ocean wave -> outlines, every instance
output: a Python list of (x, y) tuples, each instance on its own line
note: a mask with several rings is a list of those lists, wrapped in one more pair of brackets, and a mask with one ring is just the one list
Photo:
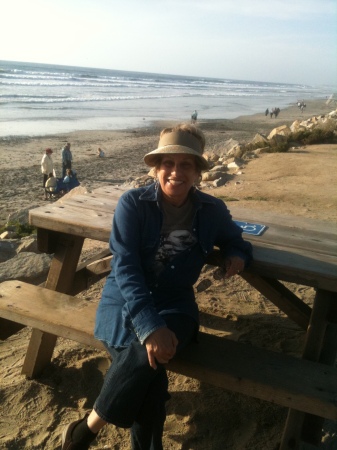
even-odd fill
[[(249, 98), (264, 97), (266, 93), (260, 92), (250, 92), (242, 90), (241, 92), (225, 92), (221, 93), (217, 92), (181, 93), (161, 94), (153, 95), (126, 95), (104, 96), (77, 97), (61, 96), (38, 96), (18, 95), (0, 94), (0, 104), (12, 103), (29, 104), (75, 103), (111, 102), (143, 100), (161, 100), (179, 98), (236, 98)], [(278, 98), (280, 95), (278, 92)]]
[(88, 74), (43, 72), (31, 72), (27, 71), (22, 73), (4, 71), (0, 73), (0, 85), (11, 86), (39, 87), (74, 87), (93, 88), (97, 87), (116, 88), (135, 88), (140, 87), (152, 89), (194, 89), (198, 90), (202, 89), (207, 90), (218, 89), (222, 90), (235, 89), (261, 90), (271, 91), (279, 89), (291, 90), (305, 89), (308, 87), (293, 85), (286, 85), (278, 83), (252, 82), (237, 80), (206, 79), (202, 78), (192, 79), (187, 77), (182, 79), (173, 77), (160, 78), (124, 76), (97, 76)]

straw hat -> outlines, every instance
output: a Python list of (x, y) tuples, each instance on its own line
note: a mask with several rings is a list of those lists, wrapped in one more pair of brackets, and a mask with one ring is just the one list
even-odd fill
[(203, 150), (199, 140), (189, 132), (177, 131), (173, 131), (164, 134), (159, 141), (158, 148), (148, 153), (144, 157), (144, 162), (151, 167), (155, 166), (158, 160), (157, 155), (179, 154), (187, 154), (195, 156), (199, 162), (202, 170), (206, 170), (209, 168), (207, 160), (202, 156)]

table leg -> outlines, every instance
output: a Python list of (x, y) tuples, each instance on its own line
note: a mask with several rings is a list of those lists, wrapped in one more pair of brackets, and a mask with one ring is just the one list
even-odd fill
[[(317, 361), (324, 364), (334, 365), (337, 354), (337, 294), (322, 290), (317, 290), (309, 325), (307, 332), (305, 345), (303, 354), (303, 358), (313, 361)], [(324, 419), (320, 417), (303, 413), (299, 411), (290, 409), (288, 415), (286, 424), (282, 438), (280, 450), (302, 450), (307, 444), (312, 449), (318, 449), (321, 442)]]
[[(57, 247), (53, 258), (51, 264), (45, 287), (49, 289), (64, 293), (69, 293), (71, 289), (82, 248), (84, 240), (84, 238), (70, 235), (60, 235), (58, 238)], [(56, 343), (57, 337), (51, 334), (43, 332), (39, 330), (33, 329), (27, 352), (21, 373), (31, 378), (38, 376), (50, 361)]]
[(311, 308), (301, 300), (283, 284), (277, 280), (257, 275), (248, 271), (244, 271), (239, 275), (244, 279), (252, 286), (265, 296), (281, 310), (292, 320), (302, 328), (306, 330), (308, 326), (311, 314)]

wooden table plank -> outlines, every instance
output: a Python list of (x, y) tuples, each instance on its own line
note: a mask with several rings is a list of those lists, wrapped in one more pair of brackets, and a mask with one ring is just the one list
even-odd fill
[(327, 234), (337, 235), (337, 225), (336, 223), (303, 217), (276, 214), (272, 212), (240, 207), (236, 204), (230, 202), (226, 204), (234, 218), (235, 217), (241, 220), (247, 220), (248, 216), (250, 223), (251, 221), (268, 225), (270, 224), (283, 226), (296, 229), (305, 230), (312, 232), (323, 232)]
[[(245, 239), (251, 241), (254, 247), (254, 261), (252, 265), (252, 271), (270, 277), (275, 277), (276, 272), (279, 280), (292, 281), (337, 292), (337, 274), (336, 264), (337, 251), (336, 226), (326, 222), (293, 217), (287, 218), (269, 213), (238, 208), (234, 206), (231, 211), (235, 219), (268, 225), (266, 231), (260, 236), (255, 236), (244, 234)], [(97, 189), (93, 193), (71, 197), (60, 203), (49, 204), (30, 211), (30, 223), (40, 228), (108, 242), (111, 229), (113, 213), (120, 195), (126, 190), (110, 186)]]
[(49, 230), (101, 241), (108, 243), (112, 225), (112, 213), (98, 211), (84, 208), (80, 206), (67, 206), (55, 204), (50, 205), (31, 210), (29, 214), (30, 220), (30, 224), (39, 228), (43, 228)]
[(72, 207), (78, 207), (83, 209), (87, 209), (95, 211), (108, 212), (106, 213), (114, 214), (116, 205), (119, 199), (115, 198), (99, 197), (93, 194), (86, 194), (84, 195), (77, 195), (68, 199), (63, 202), (58, 202), (51, 205), (62, 205), (65, 210), (67, 210), (69, 206)]
[(336, 257), (308, 251), (303, 251), (297, 252), (293, 249), (283, 248), (280, 246), (267, 246), (254, 243), (254, 261), (251, 265), (251, 271), (265, 276), (282, 280), (324, 289), (337, 292), (337, 261)]
[[(79, 196), (71, 198), (62, 204), (56, 203), (44, 206), (30, 211), (30, 223), (35, 226), (42, 227), (56, 231), (68, 232), (67, 224), (72, 224), (81, 228), (90, 237), (91, 232), (95, 233), (96, 226), (93, 227), (93, 221), (100, 221), (100, 227), (104, 231), (102, 240), (108, 241), (111, 228), (113, 214), (117, 203), (117, 199), (102, 199), (89, 195), (87, 196)], [(316, 253), (337, 256), (337, 234), (328, 233), (323, 230), (310, 232), (304, 229), (283, 226), (277, 224), (277, 218), (275, 218), (275, 224), (268, 224), (268, 229), (260, 236), (256, 236), (244, 234), (245, 239), (249, 240), (254, 244), (262, 243), (271, 245), (285, 249), (293, 249), (299, 251), (309, 251)], [(235, 220), (244, 220), (251, 221), (250, 218), (234, 215)], [(55, 230), (55, 222), (60, 224)], [(60, 228), (64, 223), (64, 229)]]

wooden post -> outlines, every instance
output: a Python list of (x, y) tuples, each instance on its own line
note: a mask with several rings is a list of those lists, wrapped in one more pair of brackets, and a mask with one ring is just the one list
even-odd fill
[[(337, 352), (337, 310), (336, 306), (337, 294), (319, 289), (316, 294), (313, 308), (307, 333), (303, 354), (303, 358), (313, 361), (317, 361), (330, 365), (334, 364)], [(322, 418), (290, 409), (288, 415), (280, 447), (280, 450), (302, 450), (303, 448), (318, 449), (321, 443), (323, 420)]]
[[(57, 248), (53, 257), (45, 287), (63, 293), (70, 293), (76, 270), (83, 244), (84, 238), (71, 235), (60, 235), (57, 244)], [(50, 362), (57, 338), (56, 336), (33, 329), (22, 370), (22, 374), (26, 375), (29, 378), (33, 378), (39, 375), (49, 362)]]

